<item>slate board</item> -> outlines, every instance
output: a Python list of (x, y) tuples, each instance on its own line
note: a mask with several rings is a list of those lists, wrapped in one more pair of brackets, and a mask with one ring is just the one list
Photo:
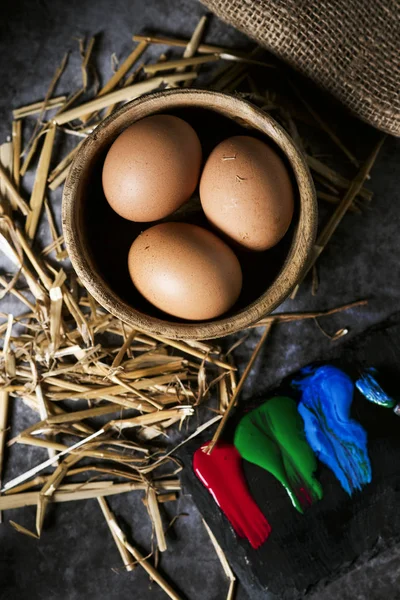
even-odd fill
[[(343, 490), (331, 471), (319, 462), (317, 476), (324, 489), (324, 498), (311, 507), (302, 516), (293, 508), (283, 486), (262, 469), (243, 460), (244, 471), (250, 490), (272, 527), (272, 534), (259, 550), (252, 549), (247, 541), (239, 539), (208, 492), (194, 475), (191, 466), (193, 453), (200, 445), (211, 438), (213, 432), (209, 431), (186, 446), (180, 456), (186, 467), (183, 473), (184, 491), (190, 494), (224, 550), (234, 570), (247, 590), (251, 599), (279, 600), (293, 600), (305, 597), (323, 587), (361, 562), (365, 562), (379, 551), (400, 541), (400, 418), (391, 410), (370, 403), (356, 391), (350, 415), (364, 426), (368, 434), (368, 449), (372, 467), (373, 482), (350, 498)], [(346, 344), (333, 345), (330, 354), (321, 358), (321, 362), (329, 362), (343, 368), (355, 381), (361, 366), (374, 366), (381, 372), (387, 390), (400, 399), (400, 312), (383, 324), (370, 330)], [(294, 390), (289, 386), (292, 375), (264, 395), (239, 406), (230, 420), (224, 433), (224, 439), (231, 442), (233, 432), (243, 409), (248, 410), (276, 394), (286, 394), (296, 398)]]

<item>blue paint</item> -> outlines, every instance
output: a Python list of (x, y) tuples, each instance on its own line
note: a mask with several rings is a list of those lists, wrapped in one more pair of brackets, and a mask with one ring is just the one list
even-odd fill
[(356, 387), (365, 398), (371, 402), (388, 408), (393, 408), (397, 402), (386, 393), (377, 381), (377, 370), (373, 368), (366, 368), (362, 373), (360, 377), (356, 382)]
[(302, 396), (298, 406), (298, 410), (303, 419), (307, 441), (316, 454), (319, 460), (331, 469), (341, 484), (343, 488), (349, 495), (371, 481), (371, 467), (367, 449), (367, 435), (362, 426), (350, 417), (350, 409), (353, 398), (354, 385), (350, 377), (338, 368), (328, 365), (314, 368), (310, 366), (302, 370), (300, 377), (293, 381), (293, 385), (302, 391)]

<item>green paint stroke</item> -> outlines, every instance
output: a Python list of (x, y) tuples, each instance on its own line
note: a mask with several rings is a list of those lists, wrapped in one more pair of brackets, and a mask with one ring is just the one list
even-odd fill
[(317, 466), (317, 462), (313, 452), (306, 441), (302, 419), (298, 413), (295, 401), (288, 397), (274, 397), (244, 416), (239, 423), (235, 431), (234, 444), (243, 458), (267, 470), (279, 480), (285, 488), (295, 508), (300, 512), (315, 501), (321, 499), (323, 495), (322, 487), (314, 476)]

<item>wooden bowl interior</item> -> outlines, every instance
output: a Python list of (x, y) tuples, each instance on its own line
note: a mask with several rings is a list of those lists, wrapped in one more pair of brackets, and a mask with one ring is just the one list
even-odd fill
[[(304, 161), (284, 131), (269, 117), (248, 103), (236, 98), (217, 93), (194, 90), (168, 90), (142, 98), (125, 106), (99, 126), (85, 142), (76, 156), (64, 189), (63, 214), (64, 235), (73, 264), (84, 285), (103, 306), (132, 326), (158, 333), (170, 337), (203, 339), (221, 336), (242, 329), (272, 311), (290, 292), (295, 285), (305, 265), (314, 241), (317, 215), (314, 189), (310, 175)], [(279, 244), (267, 251), (258, 253), (244, 251), (232, 246), (241, 263), (243, 274), (243, 286), (241, 295), (231, 311), (212, 321), (202, 322), (182, 321), (160, 311), (144, 299), (137, 291), (130, 280), (127, 264), (128, 251), (135, 238), (143, 231), (156, 223), (134, 223), (121, 218), (111, 209), (104, 196), (101, 177), (105, 156), (112, 143), (125, 128), (140, 118), (157, 113), (172, 114), (182, 118), (191, 124), (199, 136), (203, 150), (203, 164), (216, 144), (227, 138), (236, 135), (251, 135), (264, 141), (274, 148), (285, 163), (292, 179), (295, 196), (295, 213), (289, 230)], [(212, 230), (202, 211), (197, 189), (191, 199), (167, 219), (197, 224)]]

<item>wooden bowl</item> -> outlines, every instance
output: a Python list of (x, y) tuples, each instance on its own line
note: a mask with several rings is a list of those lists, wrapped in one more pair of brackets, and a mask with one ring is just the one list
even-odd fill
[[(125, 105), (101, 124), (84, 142), (73, 161), (64, 189), (62, 218), (65, 240), (72, 263), (82, 283), (102, 306), (132, 327), (171, 338), (186, 339), (210, 339), (233, 333), (247, 327), (273, 311), (290, 293), (302, 276), (314, 244), (317, 224), (317, 207), (314, 186), (305, 160), (286, 132), (269, 116), (248, 102), (233, 96), (204, 90), (180, 89), (163, 91), (144, 96)], [(165, 314), (146, 301), (136, 290), (130, 280), (127, 265), (127, 256), (132, 241), (142, 231), (153, 224), (135, 223), (122, 219), (109, 206), (102, 191), (101, 172), (105, 156), (112, 142), (128, 126), (138, 120), (156, 113), (165, 113), (179, 115), (194, 127), (202, 143), (204, 160), (220, 141), (234, 135), (253, 135), (273, 146), (285, 162), (291, 174), (296, 196), (296, 210), (291, 227), (281, 242), (273, 248), (261, 253), (237, 252), (243, 271), (243, 289), (239, 299), (231, 311), (216, 319), (202, 322), (183, 321)], [(167, 220), (180, 220), (208, 227), (197, 194)]]

